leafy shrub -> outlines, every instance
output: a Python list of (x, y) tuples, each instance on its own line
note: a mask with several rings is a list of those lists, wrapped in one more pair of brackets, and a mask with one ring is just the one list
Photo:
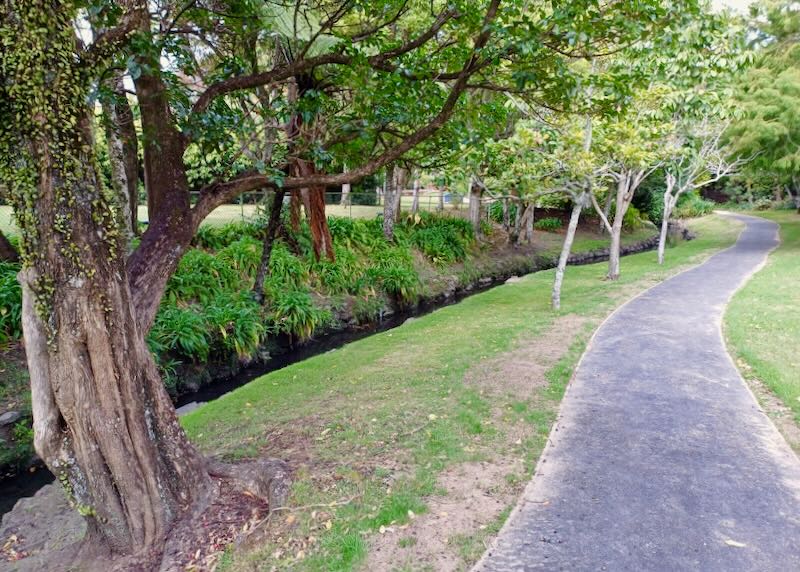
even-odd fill
[(561, 219), (554, 217), (547, 217), (535, 221), (534, 226), (535, 229), (550, 232), (558, 230), (563, 227), (563, 223)]
[(297, 289), (306, 284), (308, 280), (308, 270), (301, 260), (289, 251), (285, 244), (281, 242), (276, 242), (273, 246), (270, 259), (269, 268), (269, 276), (268, 281), (275, 285), (280, 285)]
[(354, 250), (334, 243), (335, 263), (325, 258), (318, 261), (311, 255), (309, 265), (312, 285), (324, 290), (329, 294), (356, 293), (363, 287), (363, 278), (365, 274), (365, 267)]
[(696, 193), (687, 193), (681, 197), (674, 213), (675, 218), (691, 218), (703, 216), (711, 213), (717, 207), (716, 203), (704, 199)]
[(373, 254), (373, 264), (368, 270), (367, 275), (388, 294), (406, 302), (410, 301), (416, 296), (419, 285), (419, 277), (414, 267), (412, 258), (408, 250), (401, 247), (386, 247)]
[(236, 221), (220, 225), (205, 224), (200, 226), (193, 240), (193, 245), (197, 247), (214, 251), (218, 251), (238, 240), (244, 237), (259, 239), (262, 233), (260, 225), (256, 222)]
[(226, 293), (217, 296), (204, 311), (208, 330), (214, 337), (212, 350), (227, 352), (235, 351), (240, 358), (252, 356), (258, 348), (266, 332), (261, 313), (261, 308), (246, 292), (231, 294)]
[(15, 278), (21, 267), (17, 264), (4, 262), (0, 262), (0, 344), (19, 338), (22, 334), (21, 327), (21, 312), (22, 300), (21, 287)]
[[(491, 203), (488, 209), (490, 219), (498, 224), (502, 224), (504, 219), (503, 214), (503, 201), (496, 201)], [(508, 209), (509, 213), (509, 220), (511, 221), (515, 220), (516, 214), (518, 207), (516, 203), (511, 202)]]
[(295, 336), (301, 340), (309, 339), (315, 330), (330, 321), (330, 313), (315, 306), (309, 292), (300, 290), (279, 290), (272, 292), (270, 308), (272, 313), (271, 318), (274, 324), (276, 331)]
[(409, 217), (405, 224), (401, 225), (409, 241), (432, 261), (436, 264), (443, 265), (463, 260), (466, 258), (468, 246), (474, 241), (474, 232), (470, 222), (462, 218), (431, 213), (422, 213), (413, 217)]
[(640, 211), (632, 205), (630, 205), (625, 213), (623, 220), (623, 229), (630, 231), (641, 229), (643, 226), (643, 220)]
[(173, 304), (179, 301), (208, 303), (211, 299), (223, 291), (234, 289), (239, 281), (239, 277), (230, 265), (208, 253), (197, 249), (192, 249), (187, 252), (181, 260), (175, 273), (169, 280), (165, 292), (165, 299)]
[(334, 243), (338, 243), (352, 249), (369, 250), (380, 247), (386, 243), (383, 233), (380, 219), (353, 219), (342, 217), (328, 217), (329, 226)]
[(435, 264), (442, 265), (453, 263), (462, 260), (466, 257), (466, 241), (452, 227), (444, 226), (432, 226), (416, 230), (412, 235), (412, 243)]
[(210, 348), (210, 333), (205, 318), (192, 307), (179, 307), (173, 304), (168, 303), (161, 306), (154, 323), (148, 335), (147, 341), (152, 351), (158, 354), (163, 354), (167, 352), (178, 354), (194, 360), (204, 361), (208, 359)]
[(254, 278), (259, 265), (263, 248), (262, 242), (251, 237), (247, 236), (232, 243), (220, 250), (216, 256), (218, 260), (234, 269), (245, 280)]

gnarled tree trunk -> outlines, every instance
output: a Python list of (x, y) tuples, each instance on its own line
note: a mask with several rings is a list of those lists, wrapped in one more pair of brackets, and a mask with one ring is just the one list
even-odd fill
[[(83, 117), (74, 149), (67, 150), (84, 165), (78, 175), (62, 172), (60, 162), (42, 153), (35, 209), (40, 248), (30, 267), (20, 274), (23, 291), (23, 326), (31, 382), (36, 450), (88, 521), (90, 537), (98, 537), (106, 548), (121, 554), (142, 553), (159, 546), (173, 523), (210, 493), (211, 485), (204, 460), (184, 435), (137, 321), (124, 261), (124, 249), (114, 233), (116, 220), (85, 150), (91, 148), (88, 111)], [(74, 197), (76, 204), (92, 208), (75, 208), (57, 198), (65, 194)], [(69, 220), (68, 229), (58, 221)], [(35, 229), (26, 227), (27, 236)]]

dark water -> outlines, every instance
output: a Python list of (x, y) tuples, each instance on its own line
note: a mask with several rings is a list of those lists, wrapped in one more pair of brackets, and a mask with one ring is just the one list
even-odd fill
[[(449, 297), (421, 303), (416, 306), (395, 312), (367, 325), (326, 333), (305, 343), (292, 347), (288, 347), (285, 352), (270, 357), (267, 361), (248, 366), (235, 375), (228, 378), (218, 380), (203, 386), (199, 390), (179, 396), (176, 402), (179, 414), (187, 412), (203, 403), (211, 401), (266, 374), (312, 357), (341, 347), (348, 343), (397, 327), (410, 318), (420, 316), (439, 308), (454, 304), (468, 296), (485, 291), (503, 282), (503, 278), (466, 291), (460, 291)], [(52, 482), (55, 478), (40, 461), (28, 469), (0, 479), (0, 516), (11, 510), (19, 499), (32, 496), (42, 487)]]

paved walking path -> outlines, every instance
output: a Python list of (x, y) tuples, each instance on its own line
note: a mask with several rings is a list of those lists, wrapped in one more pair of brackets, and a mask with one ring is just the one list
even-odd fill
[(477, 568), (482, 571), (552, 570), (587, 571), (800, 571), (800, 462), (760, 408), (726, 352), (719, 327), (728, 298), (759, 266), (776, 243), (777, 225), (762, 219), (739, 217), (748, 224), (735, 246), (712, 257), (702, 265), (667, 280), (619, 309), (597, 332), (564, 399), (559, 420), (534, 478), (497, 542)]

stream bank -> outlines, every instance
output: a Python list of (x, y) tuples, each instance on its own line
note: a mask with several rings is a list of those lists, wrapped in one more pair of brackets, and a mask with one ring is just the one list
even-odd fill
[[(179, 413), (184, 413), (233, 390), (263, 375), (378, 332), (385, 331), (400, 325), (409, 319), (458, 302), (471, 295), (485, 291), (516, 277), (553, 268), (557, 262), (555, 256), (521, 253), (512, 256), (490, 259), (490, 263), (470, 268), (461, 268), (459, 273), (440, 277), (431, 283), (415, 304), (406, 306), (391, 304), (381, 309), (374, 320), (360, 324), (353, 315), (343, 312), (338, 315), (334, 326), (318, 333), (308, 342), (295, 343), (287, 336), (272, 338), (255, 359), (248, 362), (231, 359), (226, 364), (191, 364), (182, 371), (190, 380), (182, 386), (193, 389), (178, 394), (175, 400)], [(16, 472), (4, 471), (4, 478), (0, 479), (0, 515), (10, 511), (19, 499), (31, 496), (54, 479), (39, 460), (33, 457)], [(571, 255), (569, 265), (580, 265), (600, 262), (608, 259), (608, 248), (602, 248)], [(644, 240), (621, 247), (622, 256), (652, 250), (657, 246), (658, 236), (652, 236)]]

